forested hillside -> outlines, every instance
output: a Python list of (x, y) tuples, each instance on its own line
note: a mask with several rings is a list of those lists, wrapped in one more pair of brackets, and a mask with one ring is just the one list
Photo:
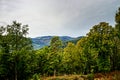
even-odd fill
[[(42, 37), (31, 38), (33, 47), (36, 51), (37, 50), (46, 46), (49, 46), (50, 44), (51, 39), (55, 36), (40, 36)], [(69, 36), (57, 36), (60, 38), (64, 45), (62, 46), (65, 47), (66, 46), (68, 42), (72, 42), (76, 44), (78, 40), (82, 38), (83, 36), (78, 37), (74, 38)]]
[[(49, 46), (50, 44), (51, 39), (55, 36), (40, 36), (42, 37), (31, 38), (33, 46), (35, 50), (38, 49), (39, 49), (45, 46)], [(81, 37), (83, 36), (75, 38), (67, 36), (58, 36), (62, 41), (62, 42), (66, 44), (67, 42), (71, 41), (76, 43), (77, 41), (75, 40), (81, 39), (79, 38), (83, 38)]]
[[(93, 80), (94, 74), (101, 73), (109, 73), (113, 71), (120, 71), (120, 8), (116, 11), (115, 18), (115, 22), (116, 22), (114, 26), (109, 25), (109, 23), (105, 22), (101, 22), (92, 27), (88, 33), (83, 37), (75, 43), (71, 41), (66, 43), (68, 44), (64, 48), (63, 46), (64, 44), (61, 39), (57, 36), (52, 37), (50, 41), (49, 46), (46, 46), (40, 49), (36, 50), (33, 49), (32, 42), (30, 38), (26, 37), (28, 33), (29, 27), (28, 29), (28, 25), (22, 25), (22, 24), (15, 21), (10, 25), (0, 27), (0, 80), (38, 80), (42, 77), (48, 76), (69, 75), (71, 74), (86, 75), (92, 76), (93, 78), (90, 78)], [(120, 75), (116, 75), (110, 79), (119, 80), (118, 76)]]

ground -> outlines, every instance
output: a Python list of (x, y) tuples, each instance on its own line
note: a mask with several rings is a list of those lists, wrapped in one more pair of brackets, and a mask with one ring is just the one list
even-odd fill
[[(58, 76), (44, 77), (43, 76), (40, 80), (120, 80), (120, 71), (113, 71), (115, 72), (103, 73), (97, 73), (93, 75), (94, 74), (84, 75), (70, 75)], [(93, 79), (93, 78), (94, 78), (95, 79)]]

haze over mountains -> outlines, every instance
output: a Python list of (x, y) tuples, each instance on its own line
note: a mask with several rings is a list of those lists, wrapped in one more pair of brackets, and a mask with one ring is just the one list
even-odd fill
[[(34, 49), (39, 49), (45, 46), (49, 46), (50, 44), (50, 40), (55, 36), (40, 36), (42, 37), (31, 38)], [(81, 38), (83, 36), (78, 37), (74, 37), (66, 36), (59, 36), (63, 43), (71, 41), (71, 42), (75, 42)]]

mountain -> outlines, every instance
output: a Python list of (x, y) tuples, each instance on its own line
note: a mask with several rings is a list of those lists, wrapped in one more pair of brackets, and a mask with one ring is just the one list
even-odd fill
[[(34, 49), (39, 49), (45, 46), (49, 46), (50, 42), (50, 40), (55, 36), (40, 36), (42, 37), (31, 38)], [(72, 38), (74, 37), (64, 36), (59, 36), (63, 43), (63, 44), (68, 42), (71, 41), (69, 42), (74, 42), (74, 43), (80, 39), (82, 37)]]

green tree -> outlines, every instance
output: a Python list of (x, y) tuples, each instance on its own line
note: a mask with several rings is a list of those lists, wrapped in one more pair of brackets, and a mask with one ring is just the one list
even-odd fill
[(49, 65), (50, 62), (48, 58), (49, 58), (49, 56), (50, 50), (48, 46), (46, 46), (36, 51), (36, 54), (37, 58), (36, 56), (37, 62), (37, 73), (42, 75), (45, 76), (50, 74), (48, 73), (52, 72), (50, 70), (50, 66), (52, 65)]
[(96, 54), (97, 55), (98, 55), (97, 65), (98, 67), (98, 71), (103, 72), (110, 71), (110, 56), (112, 53), (113, 42), (112, 41), (112, 29), (113, 31), (112, 27), (112, 25), (111, 27), (108, 23), (104, 22), (101, 22), (100, 24), (93, 26), (93, 27), (90, 31), (87, 36), (88, 36), (88, 40), (89, 44), (88, 46), (90, 47), (90, 51), (88, 52), (95, 50)]
[(114, 45), (113, 50), (113, 54), (111, 56), (111, 70), (120, 70), (119, 66), (120, 68), (120, 8), (119, 8), (115, 16), (116, 25), (115, 26), (113, 36)]
[(49, 60), (51, 61), (50, 64), (51, 66), (52, 64), (51, 69), (53, 69), (54, 73), (54, 77), (56, 74), (56, 72), (60, 72), (58, 71), (59, 69), (62, 58), (61, 55), (62, 57), (62, 42), (58, 36), (54, 36), (51, 40), (50, 45), (50, 52), (48, 56)]
[(63, 60), (65, 71), (67, 74), (72, 74), (77, 73), (75, 74), (83, 73), (84, 72), (83, 68), (84, 70), (84, 57), (82, 53), (82, 42), (81, 44), (82, 40), (81, 40), (79, 41), (78, 41), (76, 45), (74, 43), (70, 42), (69, 41), (67, 45), (64, 49)]
[(76, 49), (75, 46), (72, 42), (68, 42), (67, 46), (64, 48), (64, 55), (63, 53), (64, 57), (63, 55), (65, 70), (66, 68), (66, 72), (70, 74), (75, 72), (75, 67), (76, 63), (75, 65), (76, 57), (76, 51), (75, 53)]
[[(92, 73), (96, 65), (96, 60), (97, 56), (96, 58), (97, 54), (97, 51), (95, 50), (96, 49), (91, 47), (93, 43), (91, 39), (88, 38), (90, 37), (83, 37), (85, 38), (81, 39), (81, 41), (82, 45), (81, 43), (82, 48), (82, 52), (84, 65), (84, 69), (82, 70), (84, 70), (84, 74)], [(95, 72), (95, 71), (94, 70), (94, 72)]]
[(0, 38), (1, 36), (0, 45), (0, 52), (1, 50), (0, 59), (0, 78), (5, 80), (9, 79), (10, 80), (17, 80), (26, 79), (31, 76), (30, 75), (34, 73), (34, 72), (31, 71), (34, 70), (34, 66), (35, 64), (33, 63), (35, 55), (33, 54), (33, 50), (31, 40), (25, 36), (28, 34), (28, 29), (29, 31), (28, 25), (23, 25), (23, 27), (21, 23), (17, 23), (16, 21), (13, 21), (12, 25), (8, 25), (5, 27), (1, 27), (0, 30)]

